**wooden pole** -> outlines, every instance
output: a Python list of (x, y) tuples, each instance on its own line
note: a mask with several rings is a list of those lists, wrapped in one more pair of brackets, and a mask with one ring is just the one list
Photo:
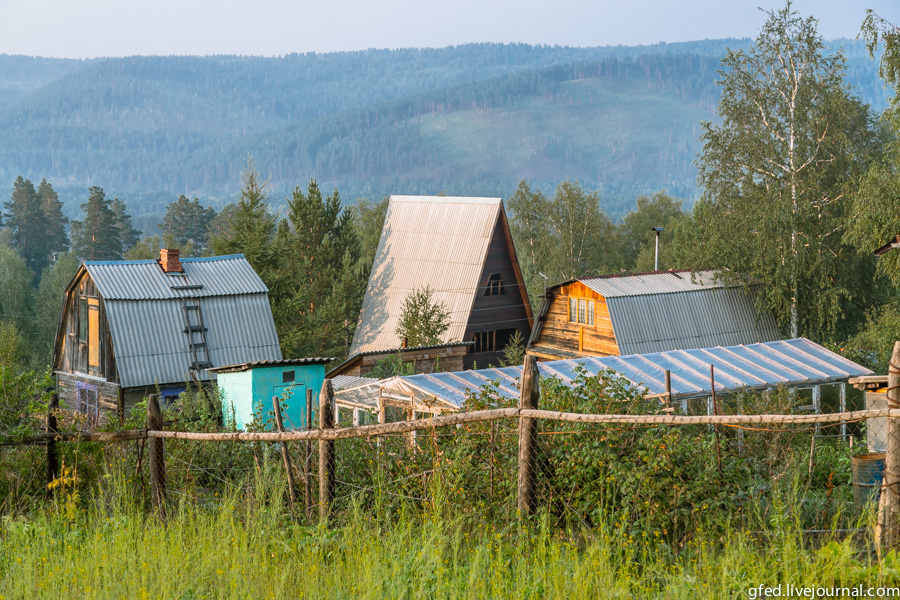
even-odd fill
[[(900, 421), (896, 418), (889, 418), (887, 424), (888, 428), (885, 469), (879, 504), (876, 532), (876, 543), (882, 554), (897, 547), (900, 540)], [(888, 386), (886, 395), (889, 409), (900, 408), (900, 340), (894, 346), (888, 370)]]
[[(538, 422), (535, 418), (520, 417), (519, 424), (518, 481), (517, 496), (517, 507), (521, 514), (530, 514), (534, 512), (536, 495), (535, 493), (537, 458), (537, 426)], [(540, 378), (535, 357), (531, 355), (526, 355), (520, 384), (519, 409), (538, 409), (540, 392)]]
[[(51, 493), (50, 484), (57, 479), (59, 470), (59, 452), (58, 441), (50, 438), (47, 442), (47, 472), (46, 474), (48, 487), (47, 490), (49, 496)], [(48, 434), (56, 434), (58, 429), (57, 415), (59, 407), (59, 402), (57, 393), (54, 390), (49, 401), (46, 428)]]
[(665, 390), (666, 396), (665, 405), (671, 405), (672, 398), (671, 397), (671, 374), (669, 369), (665, 369)]
[[(311, 511), (312, 509), (311, 490), (311, 471), (310, 467), (311, 455), (311, 440), (306, 440), (305, 445), (304, 470), (304, 498), (307, 521), (312, 519)], [(310, 389), (306, 389), (306, 430), (311, 432), (312, 426), (312, 413), (313, 391)]]
[[(326, 522), (334, 496), (335, 486), (335, 463), (334, 440), (319, 439), (319, 514), (320, 522)], [(322, 431), (334, 428), (334, 393), (331, 379), (325, 379), (320, 395), (319, 420), (319, 429)]]
[[(718, 416), (714, 375), (714, 365), (710, 364), (711, 395), (711, 399), (713, 407), (713, 416)], [(718, 468), (721, 478), (722, 474), (722, 462), (720, 445), (719, 426), (716, 422), (715, 428), (716, 447)]]
[[(150, 473), (152, 507), (157, 510), (159, 516), (162, 520), (166, 519), (165, 507), (166, 491), (166, 472), (164, 456), (163, 438), (150, 438), (148, 445), (148, 458)], [(163, 431), (163, 415), (156, 394), (151, 394), (148, 399), (147, 406), (147, 420), (148, 430), (157, 431)]]
[[(281, 442), (281, 452), (285, 468), (289, 494), (289, 500), (291, 511), (295, 510), (296, 495), (291, 462), (287, 446), (288, 442)], [(273, 403), (274, 413), (277, 429), (280, 433), (285, 431), (283, 424), (282, 413), (278, 396), (273, 396)]]

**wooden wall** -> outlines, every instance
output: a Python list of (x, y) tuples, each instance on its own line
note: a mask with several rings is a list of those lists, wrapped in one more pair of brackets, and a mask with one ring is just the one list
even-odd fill
[(57, 372), (57, 392), (62, 406), (71, 411), (77, 411), (79, 406), (77, 394), (78, 382), (95, 388), (99, 407), (99, 423), (103, 423), (110, 418), (119, 418), (120, 411), (119, 406), (119, 384), (92, 377), (81, 376), (73, 374)]
[[(495, 228), (478, 285), (463, 341), (473, 341), (475, 332), (485, 332), (518, 329), (522, 336), (523, 344), (527, 342), (531, 330), (530, 307), (526, 308), (528, 301), (524, 286), (519, 284), (516, 270), (518, 265), (514, 264), (511, 243), (507, 236), (507, 227), (505, 215), (501, 212)], [(499, 366), (503, 355), (501, 347), (489, 352), (475, 352), (471, 348), (464, 360), (464, 368)], [(500, 273), (505, 291), (505, 295), (485, 296), (490, 276), (495, 273)]]
[[(104, 302), (91, 278), (86, 271), (82, 270), (82, 276), (73, 288), (67, 293), (62, 314), (63, 324), (56, 342), (54, 366), (54, 370), (69, 373), (80, 373), (114, 382), (118, 381), (112, 344)], [(94, 321), (88, 323), (89, 337), (88, 341), (79, 341), (79, 334), (81, 313), (78, 304), (83, 297), (89, 304), (89, 321)]]
[[(467, 346), (456, 346), (452, 347), (441, 347), (425, 350), (406, 350), (402, 351), (403, 362), (413, 362), (414, 373), (425, 373), (453, 371), (463, 370), (463, 359), (467, 351)], [(366, 376), (373, 370), (379, 361), (396, 352), (394, 351), (358, 357), (344, 366), (344, 367), (329, 374), (330, 378), (339, 375)]]
[[(553, 290), (550, 305), (541, 325), (540, 334), (534, 345), (535, 354), (540, 354), (540, 348), (547, 348), (585, 356), (599, 356), (620, 355), (605, 298), (580, 282), (574, 282)], [(585, 325), (569, 322), (569, 297), (584, 298), (595, 302), (594, 326)]]

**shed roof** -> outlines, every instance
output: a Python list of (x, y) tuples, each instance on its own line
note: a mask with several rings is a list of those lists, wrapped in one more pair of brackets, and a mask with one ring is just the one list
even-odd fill
[[(190, 380), (190, 366), (193, 361), (185, 331), (183, 298), (197, 298), (202, 312), (209, 358), (212, 365), (230, 365), (281, 359), (279, 342), (265, 285), (242, 254), (213, 257), (182, 259), (183, 273), (172, 275), (164, 273), (156, 261), (86, 261), (83, 267), (96, 283), (105, 306), (120, 385), (126, 388), (186, 382)], [(202, 370), (196, 375), (201, 381), (214, 378), (212, 371)], [(83, 274), (81, 269), (67, 289), (71, 289)]]
[(434, 291), (434, 300), (445, 304), (450, 312), (451, 323), (446, 335), (446, 340), (462, 340), (488, 250), (502, 207), (501, 198), (398, 196), (391, 196), (365, 297), (349, 355), (397, 348), (401, 343), (395, 332), (404, 299), (414, 290), (428, 286)]
[[(870, 370), (804, 338), (755, 344), (683, 350), (636, 355), (584, 358), (537, 363), (541, 377), (553, 377), (572, 385), (580, 369), (590, 376), (610, 368), (651, 395), (665, 393), (665, 370), (671, 370), (672, 399), (708, 397), (711, 392), (709, 374), (710, 365), (715, 365), (716, 394), (732, 393), (746, 389), (767, 389), (782, 385), (796, 387), (845, 381), (852, 377), (873, 374)], [(452, 410), (462, 407), (468, 393), (476, 392), (486, 384), (496, 385), (496, 393), (505, 398), (517, 398), (522, 366), (394, 377), (380, 382), (340, 392), (349, 400), (372, 405), (381, 395), (408, 399), (412, 395), (420, 405), (440, 406)]]
[(323, 365), (334, 361), (336, 359), (324, 357), (306, 357), (302, 358), (273, 360), (258, 360), (249, 362), (234, 364), (211, 368), (208, 371), (216, 373), (235, 372), (240, 372), (262, 367), (281, 367), (311, 365)]

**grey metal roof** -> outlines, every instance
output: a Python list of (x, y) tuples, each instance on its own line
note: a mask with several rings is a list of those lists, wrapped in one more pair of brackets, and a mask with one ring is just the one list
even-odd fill
[(434, 292), (434, 301), (444, 303), (450, 311), (451, 324), (446, 334), (446, 340), (459, 340), (463, 337), (489, 246), (502, 206), (501, 198), (391, 196), (380, 240), (349, 355), (394, 349), (402, 344), (395, 332), (404, 299), (415, 289), (429, 286)]
[[(725, 394), (747, 389), (767, 389), (782, 385), (798, 387), (845, 381), (849, 378), (872, 374), (870, 370), (804, 338), (755, 344), (707, 348), (622, 356), (584, 358), (537, 363), (542, 377), (554, 377), (570, 385), (577, 380), (579, 367), (589, 376), (610, 368), (652, 395), (665, 393), (664, 374), (667, 368), (671, 373), (672, 399), (708, 397), (710, 393), (710, 365), (715, 365), (716, 394)], [(498, 395), (509, 398), (517, 398), (522, 366), (503, 368), (400, 376), (385, 380), (378, 386), (370, 386), (378, 395), (396, 393), (407, 398), (412, 391), (423, 404), (434, 400), (459, 408), (465, 403), (467, 393), (477, 392), (484, 384), (495, 384)]]
[[(190, 380), (189, 367), (192, 362), (185, 327), (181, 301), (177, 299), (155, 300), (104, 300), (120, 382), (124, 388), (171, 383), (182, 383)], [(257, 293), (228, 296), (212, 296), (199, 299), (204, 321), (211, 365), (230, 365), (261, 360), (280, 360), (282, 356), (267, 294)], [(207, 371), (200, 371), (198, 379), (211, 380), (215, 376)]]
[(233, 364), (207, 369), (211, 372), (216, 373), (246, 371), (258, 367), (278, 367), (291, 366), (314, 365), (323, 365), (334, 361), (334, 358), (320, 357), (306, 357), (302, 358), (273, 360), (258, 360), (249, 362)]
[(608, 297), (607, 303), (617, 344), (621, 354), (636, 354), (678, 349), (736, 345), (775, 341), (781, 337), (771, 313), (757, 308), (749, 289), (720, 287), (677, 293)]
[(619, 275), (589, 278), (578, 278), (580, 282), (606, 298), (625, 296), (630, 296), (677, 293), (704, 290), (713, 288), (734, 287), (740, 284), (726, 282), (715, 279), (716, 271), (698, 271), (692, 275), (691, 271), (668, 271), (627, 275)]
[(166, 274), (155, 260), (127, 261), (86, 261), (84, 264), (105, 300), (144, 300), (189, 297), (203, 297), (242, 294), (267, 293), (268, 289), (242, 254), (201, 258), (182, 258), (183, 273)]

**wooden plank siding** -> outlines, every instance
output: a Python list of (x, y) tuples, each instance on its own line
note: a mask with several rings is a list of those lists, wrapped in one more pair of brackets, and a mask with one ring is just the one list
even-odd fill
[[(607, 356), (620, 354), (613, 329), (606, 299), (580, 282), (576, 281), (551, 291), (552, 295), (547, 312), (543, 317), (540, 334), (529, 352), (543, 358), (559, 359), (558, 355), (540, 353), (542, 348), (564, 352), (579, 356)], [(569, 320), (569, 297), (595, 301), (594, 320), (593, 326), (574, 323)]]
[[(452, 371), (463, 370), (463, 359), (467, 350), (467, 346), (454, 346), (423, 349), (414, 348), (402, 351), (401, 355), (404, 362), (413, 363), (414, 373), (431, 373), (441, 371)], [(377, 353), (357, 355), (327, 374), (329, 379), (339, 375), (360, 376), (365, 376), (374, 370), (377, 363), (389, 356), (398, 352), (398, 350)]]
[[(110, 331), (104, 302), (95, 284), (89, 274), (82, 268), (80, 279), (67, 294), (61, 318), (63, 321), (57, 345), (57, 358), (54, 366), (55, 370), (70, 373), (81, 373), (114, 382), (118, 381)], [(80, 309), (80, 301), (83, 297), (88, 303), (87, 315), (90, 322), (84, 324), (88, 334), (88, 340), (79, 340), (82, 315)]]
[[(508, 226), (502, 210), (490, 242), (465, 332), (463, 341), (472, 341), (478, 333), (489, 333), (507, 330), (519, 330), (524, 343), (528, 338), (531, 328), (532, 317), (530, 306), (523, 291), (524, 283), (518, 270), (518, 263), (513, 257), (514, 250), (511, 241), (508, 237)], [(503, 356), (503, 348), (499, 342), (493, 351), (475, 352), (472, 346), (464, 361), (465, 369), (471, 369), (476, 365), (480, 368), (500, 365), (500, 360)], [(500, 273), (505, 293), (501, 295), (485, 295), (491, 275)]]

